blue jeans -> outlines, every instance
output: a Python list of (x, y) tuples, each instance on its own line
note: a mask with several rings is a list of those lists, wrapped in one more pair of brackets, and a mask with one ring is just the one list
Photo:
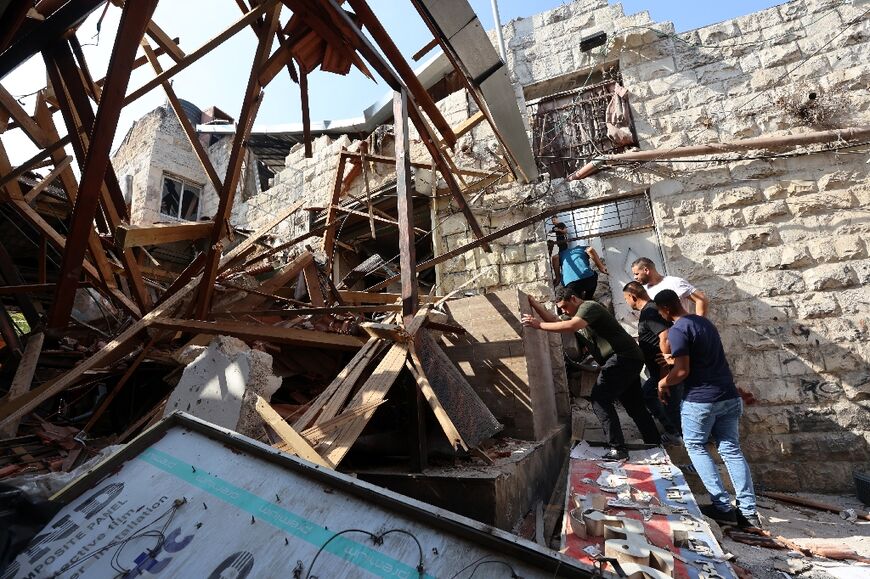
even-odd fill
[(745, 515), (756, 515), (756, 501), (750, 471), (739, 444), (739, 420), (742, 413), (742, 400), (738, 398), (712, 403), (697, 403), (684, 400), (681, 407), (681, 417), (684, 443), (691, 461), (710, 496), (714, 506), (723, 511), (728, 511), (732, 509), (730, 497), (724, 487), (717, 468), (705, 445), (712, 439), (716, 441), (719, 454), (725, 464), (734, 487), (740, 512)]

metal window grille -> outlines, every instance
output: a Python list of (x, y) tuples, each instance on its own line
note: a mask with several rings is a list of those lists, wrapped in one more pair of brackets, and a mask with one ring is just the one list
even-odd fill
[(561, 239), (556, 233), (552, 223), (548, 229), (548, 239), (557, 242), (565, 241), (569, 244), (574, 241), (632, 231), (653, 227), (654, 223), (648, 193), (646, 192), (637, 196), (592, 206), (584, 207), (557, 215), (553, 223), (557, 221), (566, 225), (566, 239)]
[[(529, 106), (529, 113), (532, 121), (533, 147), (540, 171), (549, 174), (551, 178), (566, 177), (583, 166), (596, 156), (624, 151), (626, 147), (616, 147), (607, 136), (606, 111), (620, 77), (617, 72), (615, 79), (540, 99)], [(634, 134), (633, 123), (631, 129)]]

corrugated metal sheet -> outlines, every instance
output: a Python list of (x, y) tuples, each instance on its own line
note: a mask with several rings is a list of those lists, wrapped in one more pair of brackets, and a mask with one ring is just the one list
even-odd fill
[(521, 577), (590, 577), (591, 568), (506, 533), (335, 472), (324, 470), (234, 433), (181, 414), (174, 414), (60, 493), (56, 499), (68, 503), (20, 556), (6, 579), (30, 577), (107, 578), (122, 576), (199, 577), (244, 579), (248, 577), (506, 577), (512, 572)]

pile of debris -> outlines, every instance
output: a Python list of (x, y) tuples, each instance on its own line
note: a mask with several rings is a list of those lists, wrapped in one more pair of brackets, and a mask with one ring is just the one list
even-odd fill
[[(32, 141), (40, 153), (14, 168), (0, 141), (3, 230), (0, 234), (0, 395), (0, 477), (72, 470), (108, 445), (125, 443), (176, 409), (198, 415), (333, 469), (342, 463), (366, 427), (404, 442), (405, 449), (375, 445), (374, 456), (406, 461), (408, 470), (419, 471), (428, 459), (427, 422), (445, 434), (440, 442), (449, 461), (468, 454), (503, 428), (436, 341), (440, 333), (462, 334), (463, 328), (438, 311), (452, 296), (420, 296), (416, 272), (487, 243), (530, 222), (484, 236), (465, 197), (500, 180), (535, 178), (534, 163), (516, 106), (488, 105), (486, 99), (510, 86), (501, 63), (466, 1), (454, 2), (467, 21), (459, 28), (436, 2), (413, 3), (435, 37), (423, 53), (440, 45), (446, 65), (480, 105), (480, 112), (453, 128), (364, 0), (351, 0), (349, 12), (330, 0), (308, 4), (270, 0), (238, 2), (242, 17), (202, 47), (187, 53), (151, 19), (157, 0), (134, 3), (112, 2), (122, 13), (106, 78), (93, 79), (75, 32), (100, 2), (12, 7), (0, 13), (0, 78), (40, 51), (46, 63), (48, 85), (36, 94), (33, 114), (0, 85), (0, 132), (16, 131)], [(387, 157), (343, 149), (328, 204), (317, 209), (291, 201), (253, 233), (236, 230), (229, 223), (252, 126), (265, 88), (284, 69), (302, 93), (304, 149), (311, 156), (312, 126), (308, 115), (307, 74), (316, 69), (345, 76), (353, 66), (372, 79), (374, 70), (394, 90), (394, 155)], [(135, 225), (109, 154), (122, 108), (161, 85), (220, 201), (211, 220)], [(229, 142), (225, 175), (219, 175), (168, 80), (241, 30), (250, 28), (259, 39), (235, 132)], [(412, 168), (427, 167), (434, 192), (440, 182), (478, 238), (467, 246), (416, 264)], [(350, 217), (389, 222), (399, 230), (397, 265), (373, 255), (335, 284), (334, 263), (340, 224)], [(466, 170), (456, 165), (451, 152), (458, 137), (485, 120), (502, 147), (490, 170)], [(371, 163), (394, 164), (398, 200), (393, 214), (376, 213), (369, 196), (367, 168)], [(324, 222), (289, 240), (272, 235), (278, 225), (313, 208)], [(181, 244), (191, 255), (183, 270), (159, 258), (161, 249)], [(130, 73), (149, 63), (156, 77), (128, 95)], [(349, 195), (347, 186), (357, 178), (366, 182), (366, 199)], [(486, 79), (475, 75), (470, 61), (489, 67)], [(450, 38), (467, 28), (468, 39), (454, 46)], [(414, 153), (427, 161), (412, 160), (411, 124), (415, 130)], [(60, 112), (67, 135), (55, 124), (54, 113)], [(47, 176), (33, 172), (51, 166)], [(511, 135), (525, 137), (518, 147)]]

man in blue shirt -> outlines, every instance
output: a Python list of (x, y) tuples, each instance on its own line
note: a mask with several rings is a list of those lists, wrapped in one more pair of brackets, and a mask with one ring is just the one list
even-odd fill
[[(663, 318), (674, 325), (667, 331), (674, 367), (658, 382), (659, 395), (663, 402), (668, 401), (671, 386), (683, 383), (683, 398), (681, 408), (681, 418), (684, 442), (691, 461), (710, 496), (712, 504), (701, 508), (704, 514), (722, 523), (737, 524), (744, 527), (760, 527), (750, 470), (740, 447), (739, 438), (739, 422), (742, 411), (742, 401), (739, 395), (716, 327), (707, 319), (687, 312), (675, 291), (667, 289), (658, 293), (654, 300)], [(720, 455), (725, 464), (736, 492), (738, 511), (732, 507), (731, 499), (723, 484), (716, 466), (706, 446), (711, 439), (715, 440)]]

